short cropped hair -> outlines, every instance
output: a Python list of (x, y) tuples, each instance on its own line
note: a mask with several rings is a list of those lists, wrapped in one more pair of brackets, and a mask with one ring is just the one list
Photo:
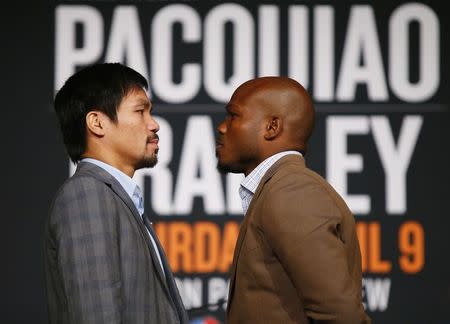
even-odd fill
[(77, 72), (67, 79), (65, 83), (55, 96), (54, 106), (63, 137), (63, 140), (70, 159), (75, 163), (79, 162), (86, 149), (86, 115), (91, 111), (100, 111), (104, 113), (113, 121), (117, 122), (117, 110), (123, 98), (128, 95), (130, 91), (139, 88), (147, 90), (148, 86), (147, 80), (139, 73), (132, 69), (119, 63), (103, 63), (89, 66)]

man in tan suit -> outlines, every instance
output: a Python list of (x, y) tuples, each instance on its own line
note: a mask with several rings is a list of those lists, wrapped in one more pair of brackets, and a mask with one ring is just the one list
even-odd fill
[(245, 177), (239, 189), (245, 214), (234, 253), (228, 302), (227, 323), (340, 323), (344, 324), (361, 323), (371, 323), (362, 306), (361, 267), (360, 253), (353, 215), (342, 199), (322, 177), (307, 168), (303, 157), (307, 149), (307, 143), (314, 127), (315, 115), (311, 100), (305, 89), (297, 82), (289, 78), (275, 77), (264, 77), (245, 82), (234, 93), (226, 108), (227, 112), (225, 120), (219, 125), (216, 151), (219, 169), (225, 172), (244, 173)]

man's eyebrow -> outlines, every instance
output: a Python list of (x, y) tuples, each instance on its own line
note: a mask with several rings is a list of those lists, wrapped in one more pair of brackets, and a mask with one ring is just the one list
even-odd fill
[(225, 106), (225, 110), (228, 112), (238, 113), (237, 112), (238, 107), (236, 105), (232, 104), (229, 104)]
[(151, 105), (149, 101), (147, 100), (141, 99), (137, 99), (134, 105), (136, 106), (140, 106), (151, 107)]
[(225, 107), (225, 108), (227, 111), (234, 110), (235, 106), (236, 105), (231, 104), (227, 104)]

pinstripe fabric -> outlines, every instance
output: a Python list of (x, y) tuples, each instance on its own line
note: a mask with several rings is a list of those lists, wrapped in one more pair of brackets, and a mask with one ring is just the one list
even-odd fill
[(177, 312), (180, 305), (175, 305), (170, 295), (164, 275), (154, 252), (150, 247), (151, 243), (145, 227), (132, 201), (118, 182), (107, 172), (95, 165), (88, 163), (80, 163), (74, 176), (65, 182), (55, 197), (46, 226), (45, 249), (49, 321), (53, 323), (189, 323), (183, 307)]

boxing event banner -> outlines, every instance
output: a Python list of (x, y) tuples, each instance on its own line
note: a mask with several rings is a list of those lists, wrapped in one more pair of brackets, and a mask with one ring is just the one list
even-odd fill
[[(444, 201), (449, 193), (448, 150), (448, 41), (444, 41), (447, 13), (440, 4), (429, 2), (384, 1), (380, 2), (286, 1), (282, 2), (112, 1), (56, 1), (53, 6), (53, 67), (54, 93), (70, 75), (81, 68), (97, 62), (122, 62), (142, 73), (149, 81), (154, 110), (161, 127), (159, 161), (155, 168), (137, 171), (135, 178), (145, 190), (145, 207), (151, 214), (173, 270), (184, 302), (193, 323), (224, 323), (229, 278), (228, 275), (240, 223), (244, 217), (237, 189), (244, 175), (222, 175), (216, 169), (215, 145), (216, 127), (225, 115), (225, 105), (239, 84), (256, 76), (281, 75), (296, 79), (308, 89), (315, 103), (317, 122), (306, 159), (308, 166), (325, 177), (343, 197), (355, 215), (362, 256), (363, 280), (363, 299), (366, 310), (376, 323), (450, 323), (450, 286), (448, 276), (450, 268), (445, 252), (450, 242), (446, 229), (450, 226), (448, 205)], [(59, 162), (69, 176), (74, 169), (67, 160)]]

